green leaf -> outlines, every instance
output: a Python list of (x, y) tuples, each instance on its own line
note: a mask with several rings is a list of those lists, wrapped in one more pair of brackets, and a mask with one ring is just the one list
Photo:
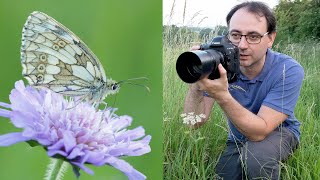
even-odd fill
[(33, 140), (28, 140), (30, 141), (25, 141), (32, 147), (40, 146), (41, 144), (40, 145), (37, 141)]

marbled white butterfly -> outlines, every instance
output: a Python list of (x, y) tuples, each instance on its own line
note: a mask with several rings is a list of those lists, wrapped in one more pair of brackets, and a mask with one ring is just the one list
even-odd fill
[(23, 68), (23, 76), (28, 80), (29, 84), (38, 87), (46, 87), (58, 93), (73, 97), (81, 97), (79, 98), (93, 104), (100, 103), (108, 95), (117, 93), (119, 89), (119, 84), (111, 79), (107, 79), (103, 68), (98, 58), (93, 53), (75, 34), (51, 17), (41, 12), (33, 12), (28, 18), (23, 28), (22, 35), (21, 60)]

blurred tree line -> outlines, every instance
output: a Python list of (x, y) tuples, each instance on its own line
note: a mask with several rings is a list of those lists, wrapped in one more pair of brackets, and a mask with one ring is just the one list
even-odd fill
[[(163, 28), (163, 35), (164, 43), (167, 43), (167, 45), (179, 45), (184, 44), (182, 45), (194, 43), (200, 44), (199, 43), (209, 42), (213, 37), (217, 36), (224, 35), (227, 33), (228, 29), (226, 26), (217, 26), (214, 28), (191, 27), (186, 26), (180, 27), (179, 27), (175, 25), (164, 25)], [(194, 42), (197, 41), (199, 42)]]
[(320, 0), (280, 0), (279, 4), (274, 8), (274, 10), (277, 20), (277, 41), (292, 42), (300, 42), (308, 40), (313, 40), (320, 41)]
[[(287, 43), (311, 41), (320, 41), (320, 0), (279, 0), (279, 4), (273, 8), (275, 13), (277, 21), (277, 34), (276, 43), (282, 42)], [(184, 44), (187, 43), (191, 43), (196, 39), (200, 41), (200, 43), (209, 41), (213, 37), (226, 34), (228, 28), (225, 26), (217, 26), (214, 28), (188, 27), (187, 26), (179, 27), (175, 25), (165, 25), (163, 31), (163, 37), (166, 43), (178, 45), (180, 43)]]

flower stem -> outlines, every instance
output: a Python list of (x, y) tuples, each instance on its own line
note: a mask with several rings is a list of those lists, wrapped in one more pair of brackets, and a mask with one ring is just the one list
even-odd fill
[(47, 180), (62, 180), (63, 176), (67, 169), (68, 165), (65, 161), (61, 159), (52, 158), (51, 157), (50, 162), (47, 168), (46, 174), (44, 179)]

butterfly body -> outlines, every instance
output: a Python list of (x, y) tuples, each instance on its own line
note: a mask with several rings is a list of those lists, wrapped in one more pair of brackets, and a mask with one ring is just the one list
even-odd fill
[(45, 87), (62, 94), (73, 97), (79, 97), (91, 103), (101, 102), (108, 95), (117, 93), (119, 89), (119, 85), (113, 79), (107, 79), (105, 72), (98, 58), (93, 53), (75, 34), (51, 17), (41, 12), (32, 12), (24, 26), (22, 34), (21, 61), (23, 68), (23, 75), (31, 85), (39, 87)]

